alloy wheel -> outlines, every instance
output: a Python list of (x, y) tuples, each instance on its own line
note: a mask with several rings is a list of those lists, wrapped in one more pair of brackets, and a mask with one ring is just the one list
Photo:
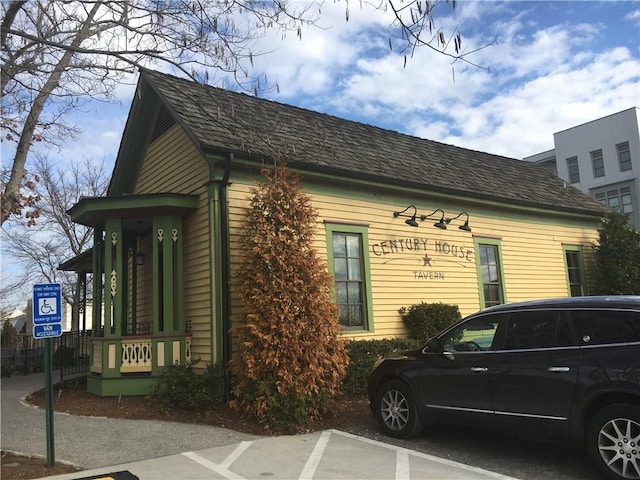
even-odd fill
[(399, 390), (389, 390), (382, 396), (381, 411), (382, 419), (386, 426), (392, 430), (398, 431), (403, 429), (407, 424), (409, 420), (409, 404), (407, 398)]
[(640, 478), (640, 424), (630, 419), (624, 418), (615, 418), (604, 424), (600, 430), (598, 437), (598, 448), (601, 456), (605, 463), (611, 471), (621, 478), (635, 480)]

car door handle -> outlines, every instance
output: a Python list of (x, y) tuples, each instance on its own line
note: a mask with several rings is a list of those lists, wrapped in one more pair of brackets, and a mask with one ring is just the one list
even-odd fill
[(558, 373), (569, 372), (571, 368), (567, 367), (549, 367), (548, 370), (550, 372)]
[(487, 372), (488, 370), (488, 368), (484, 367), (471, 367), (471, 371), (474, 372)]

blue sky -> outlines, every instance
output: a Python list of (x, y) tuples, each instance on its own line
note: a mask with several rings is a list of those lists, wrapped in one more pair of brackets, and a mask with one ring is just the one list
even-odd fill
[[(517, 158), (521, 158), (552, 148), (554, 132), (635, 106), (640, 106), (640, 1), (528, 1), (459, 1), (455, 10), (444, 4), (437, 10), (436, 22), (448, 31), (458, 26), (462, 34), (463, 46), (468, 52), (497, 39), (495, 44), (469, 55), (468, 59), (481, 67), (453, 61), (426, 48), (418, 49), (403, 68), (403, 54), (388, 48), (390, 14), (351, 4), (349, 22), (345, 22), (345, 2), (327, 2), (323, 7), (318, 29), (310, 26), (303, 31), (302, 40), (291, 34), (284, 41), (277, 32), (262, 39), (254, 50), (270, 53), (256, 57), (254, 72), (264, 72), (280, 89), (261, 94), (266, 98), (429, 139)], [(132, 77), (131, 85), (120, 88), (119, 104), (89, 103), (76, 118), (84, 132), (75, 139), (69, 139), (60, 151), (53, 149), (50, 154), (71, 161), (80, 157), (104, 159), (111, 166), (115, 158), (134, 89)]]
[[(464, 48), (471, 51), (496, 39), (495, 44), (468, 56), (478, 67), (452, 60), (425, 48), (417, 50), (403, 68), (404, 58), (397, 50), (389, 51), (388, 44), (390, 14), (351, 4), (349, 22), (345, 22), (345, 2), (324, 4), (318, 28), (305, 28), (300, 41), (294, 34), (284, 39), (276, 32), (262, 39), (254, 49), (270, 53), (256, 57), (254, 72), (264, 72), (280, 89), (262, 94), (266, 98), (413, 135), (478, 150), (519, 158), (553, 148), (553, 133), (597, 118), (640, 105), (640, 2), (586, 1), (507, 1), (459, 1), (455, 10), (443, 4), (437, 11), (436, 21), (448, 31), (458, 26), (462, 34)], [(68, 141), (62, 151), (51, 153), (68, 160), (84, 156), (105, 159), (108, 165), (113, 164), (134, 88), (124, 85), (120, 91), (120, 105), (97, 102), (85, 106), (86, 115), (77, 118), (84, 131), (77, 139)]]
[[(497, 43), (469, 55), (469, 60), (481, 67), (458, 62), (425, 48), (418, 49), (405, 67), (403, 57), (396, 49), (389, 51), (388, 44), (390, 14), (359, 6), (361, 2), (351, 1), (349, 22), (345, 22), (345, 3), (328, 0), (323, 7), (318, 28), (304, 28), (301, 41), (293, 34), (284, 39), (276, 31), (260, 40), (253, 50), (270, 53), (254, 58), (255, 73), (263, 73), (280, 88), (261, 95), (266, 98), (437, 141), (516, 158), (521, 158), (553, 148), (553, 133), (604, 116), (640, 105), (640, 2), (547, 1), (458, 1), (455, 11), (444, 4), (436, 10), (436, 23), (447, 31), (459, 27), (466, 51), (471, 51), (496, 39)], [(113, 165), (135, 87), (135, 77), (119, 89), (119, 103), (90, 102), (72, 119), (83, 129), (81, 134), (50, 150), (49, 155), (62, 161), (72, 161), (86, 158), (105, 161), (110, 169)], [(11, 158), (10, 144), (2, 142), (3, 162)]]

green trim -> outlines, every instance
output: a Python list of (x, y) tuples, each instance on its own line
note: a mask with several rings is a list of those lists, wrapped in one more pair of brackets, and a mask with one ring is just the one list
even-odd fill
[(115, 197), (86, 197), (79, 200), (68, 212), (73, 222), (99, 229), (105, 225), (107, 220), (114, 219), (139, 218), (157, 216), (185, 216), (197, 209), (198, 201), (198, 195), (164, 193), (163, 194), (134, 195)]
[(211, 181), (207, 186), (207, 206), (208, 210), (209, 238), (210, 245), (209, 250), (210, 279), (209, 283), (210, 287), (210, 293), (211, 337), (210, 341), (211, 349), (211, 363), (216, 364), (222, 364), (223, 360), (223, 344), (224, 334), (222, 324), (223, 315), (221, 298), (224, 293), (224, 287), (221, 281), (222, 276), (221, 243), (222, 243), (220, 222), (221, 208), (219, 194), (218, 181)]
[[(596, 229), (601, 225), (601, 216), (598, 211), (591, 214), (571, 212), (564, 209), (553, 210), (552, 206), (547, 207), (515, 205), (507, 201), (503, 202), (451, 194), (446, 194), (409, 187), (398, 187), (391, 185), (317, 174), (292, 168), (302, 179), (302, 184), (306, 192), (310, 194), (330, 196), (347, 200), (355, 200), (388, 206), (390, 216), (395, 210), (400, 210), (410, 204), (416, 205), (419, 214), (428, 213), (437, 208), (441, 208), (450, 216), (466, 210), (470, 216), (470, 224), (473, 229), (473, 217), (477, 215), (490, 218), (530, 222), (545, 225), (556, 225), (560, 222), (565, 226)], [(231, 177), (233, 182), (251, 185), (258, 181), (264, 180), (255, 164), (240, 160), (233, 163), (236, 167)]]
[(90, 373), (87, 378), (87, 392), (103, 397), (128, 396), (145, 396), (151, 394), (153, 384), (157, 381), (157, 377), (153, 376), (135, 377), (105, 378)]
[(108, 196), (117, 196), (133, 193), (153, 131), (153, 126), (161, 104), (159, 97), (150, 87), (141, 74), (141, 80), (137, 86), (132, 105), (127, 120), (118, 152), (111, 180), (108, 189)]
[[(102, 235), (103, 231), (94, 230), (93, 235), (93, 263), (92, 290), (93, 294), (92, 307), (92, 335), (94, 338), (98, 336), (102, 323), (102, 306), (104, 302), (105, 287), (103, 284), (104, 262), (104, 241)], [(101, 308), (96, 308), (97, 304)]]
[[(184, 333), (185, 329), (183, 306), (184, 302), (182, 271), (183, 273), (182, 244), (183, 231), (181, 217), (154, 217), (152, 236), (153, 242), (153, 257), (156, 273), (153, 279), (153, 292), (154, 318), (163, 318), (163, 329), (159, 330), (159, 324), (154, 326), (154, 333)], [(157, 295), (161, 291), (161, 296)]]
[(565, 276), (567, 288), (567, 295), (571, 296), (571, 283), (569, 277), (569, 270), (567, 262), (567, 252), (573, 252), (578, 254), (578, 258), (580, 281), (582, 295), (588, 295), (588, 290), (586, 281), (583, 251), (583, 247), (579, 245), (573, 245), (563, 244), (562, 247), (563, 255), (563, 259), (565, 267)]
[[(122, 322), (126, 315), (125, 301), (126, 297), (125, 287), (126, 283), (126, 243), (120, 219), (107, 220), (105, 227), (105, 238), (104, 242), (105, 264), (105, 312), (104, 333), (105, 337), (122, 335)], [(115, 294), (112, 298), (111, 291), (112, 275), (115, 275)]]
[(331, 275), (335, 278), (333, 247), (333, 233), (352, 233), (361, 235), (362, 243), (362, 257), (365, 292), (365, 328), (352, 330), (343, 329), (343, 334), (348, 334), (369, 333), (374, 332), (374, 321), (372, 301), (371, 277), (369, 252), (368, 227), (352, 225), (325, 222), (327, 251), (327, 255), (328, 269)]
[(507, 304), (506, 286), (504, 276), (504, 272), (501, 248), (501, 239), (474, 237), (474, 243), (477, 275), (480, 304), (480, 309), (485, 309), (485, 304), (484, 285), (482, 275), (482, 270), (480, 250), (480, 246), (488, 245), (497, 247), (497, 259), (500, 277), (500, 285), (502, 296), (502, 302)]
[[(423, 186), (397, 185), (370, 180), (301, 169), (294, 165), (290, 165), (291, 169), (302, 177), (305, 190), (309, 193), (330, 195), (344, 198), (404, 207), (409, 204), (415, 204), (421, 214), (423, 209), (431, 211), (436, 208), (442, 208), (448, 213), (457, 213), (462, 210), (468, 211), (471, 216), (475, 214), (499, 218), (519, 219), (525, 218), (529, 221), (538, 221), (542, 223), (557, 224), (557, 218), (576, 223), (581, 226), (593, 227), (594, 222), (599, 226), (604, 213), (599, 211), (574, 210), (552, 205), (516, 203), (512, 200), (503, 200), (470, 196), (469, 194), (452, 192), (438, 192)], [(260, 171), (264, 164), (258, 164), (254, 161), (236, 157), (235, 161), (234, 180), (251, 182), (261, 178)]]

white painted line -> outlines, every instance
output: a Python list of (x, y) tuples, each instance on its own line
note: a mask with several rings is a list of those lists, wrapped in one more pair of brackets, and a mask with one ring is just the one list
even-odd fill
[(470, 472), (476, 473), (502, 480), (519, 480), (515, 477), (512, 477), (487, 470), (431, 455), (397, 446), (391, 445), (381, 442), (334, 429), (329, 430), (329, 432), (344, 436), (345, 437), (354, 439), (380, 447), (405, 452), (409, 455), (411, 455), (431, 461)]
[(223, 462), (219, 464), (219, 468), (227, 469), (240, 457), (253, 442), (251, 441), (242, 441), (236, 448)]
[(229, 480), (246, 480), (245, 478), (233, 472), (226, 469), (227, 468), (222, 468), (218, 465), (199, 455), (194, 452), (183, 452), (182, 455), (210, 470), (217, 473), (223, 477)]
[(332, 431), (323, 431), (319, 438), (300, 475), (298, 480), (311, 480), (313, 477), (328, 443), (328, 441)]
[(409, 456), (408, 452), (398, 450), (396, 453), (396, 467), (395, 480), (410, 480), (410, 475)]

